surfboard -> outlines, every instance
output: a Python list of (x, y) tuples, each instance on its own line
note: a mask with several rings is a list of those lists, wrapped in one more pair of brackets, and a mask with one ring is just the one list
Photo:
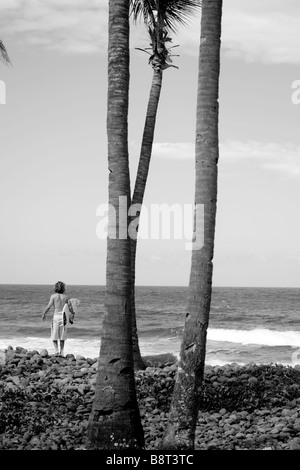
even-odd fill
[[(62, 314), (63, 312), (64, 325), (69, 324), (67, 323), (73, 324), (74, 320), (74, 318), (69, 309), (69, 308), (68, 304), (65, 304), (63, 310)], [(70, 302), (72, 306), (75, 315), (78, 312), (80, 303), (80, 300), (76, 299), (70, 299)]]
[(63, 318), (63, 324), (64, 326), (68, 324), (69, 323), (73, 324), (73, 322), (70, 310), (69, 309), (68, 304), (65, 304), (63, 308), (62, 314)]
[(80, 300), (78, 299), (73, 298), (69, 300), (71, 301), (69, 302), (71, 302), (74, 313), (77, 314), (79, 310), (80, 302)]

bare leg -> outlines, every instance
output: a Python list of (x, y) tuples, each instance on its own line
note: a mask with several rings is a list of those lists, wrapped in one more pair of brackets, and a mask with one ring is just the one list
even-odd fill
[(64, 345), (65, 341), (64, 340), (60, 340), (60, 354), (63, 355), (64, 355)]
[(57, 340), (53, 340), (54, 348), (55, 348), (55, 352), (57, 355), (58, 351), (58, 341)]

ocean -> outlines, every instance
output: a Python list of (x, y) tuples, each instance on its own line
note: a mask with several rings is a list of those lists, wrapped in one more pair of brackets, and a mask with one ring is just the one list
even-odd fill
[[(300, 288), (291, 288), (213, 287), (211, 308), (207, 340), (206, 364), (221, 365), (234, 362), (242, 365), (249, 362), (275, 364), (294, 365), (300, 363)], [(50, 338), (50, 326), (53, 312), (49, 312), (45, 322), (40, 319), (53, 291), (53, 286), (43, 285), (0, 285), (0, 351), (8, 347), (21, 346), (30, 350), (38, 350), (47, 349), (51, 355), (54, 351), (53, 344)], [(136, 291), (136, 300), (137, 320), (140, 348), (143, 356), (166, 353), (179, 354), (187, 302), (188, 287), (165, 287), (137, 286)], [(65, 345), (65, 354), (73, 354), (93, 358), (98, 357), (100, 349), (101, 328), (104, 309), (105, 286), (73, 286), (69, 285), (66, 292), (70, 298), (80, 299), (80, 308), (76, 315), (74, 323), (68, 327), (68, 338)]]

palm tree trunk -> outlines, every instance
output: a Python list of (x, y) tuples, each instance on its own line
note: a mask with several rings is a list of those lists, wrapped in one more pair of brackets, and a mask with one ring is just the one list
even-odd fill
[[(142, 141), (140, 156), (132, 202), (133, 207), (135, 204), (142, 205), (144, 197), (152, 152), (156, 119), (162, 84), (162, 79), (163, 73), (160, 67), (154, 67), (153, 76), (149, 98)], [(140, 351), (137, 330), (137, 325), (135, 305), (135, 276), (136, 256), (137, 242), (136, 238), (131, 238), (131, 262), (132, 284), (132, 293), (131, 297), (132, 303), (132, 325), (133, 345), (134, 365), (135, 369), (144, 369), (145, 365), (142, 359)], [(138, 232), (138, 225), (136, 231), (136, 237)]]
[[(125, 228), (128, 229), (128, 208), (130, 204), (130, 186), (128, 156), (128, 101), (129, 79), (129, 0), (109, 0), (109, 34), (108, 57), (108, 97), (107, 120), (109, 183), (109, 207), (114, 209), (109, 212), (109, 222), (107, 246), (106, 285), (106, 310), (103, 322), (95, 395), (87, 433), (87, 449), (103, 449), (142, 448), (145, 444), (136, 395), (133, 364), (131, 309), (131, 273), (130, 240), (128, 236), (122, 237), (120, 224), (125, 222)], [(120, 205), (120, 196), (128, 202)], [(114, 238), (115, 221), (117, 221), (116, 236)]]
[[(218, 109), (221, 25), (222, 11), (222, 0), (202, 0), (202, 6), (197, 105), (195, 154), (196, 158), (195, 166), (196, 172), (195, 195), (195, 205), (204, 205), (204, 243), (202, 249), (193, 249), (189, 286), (188, 306), (176, 380), (172, 400), (167, 431), (163, 440), (163, 448), (170, 449), (193, 449), (198, 411), (197, 398), (200, 392), (204, 374), (207, 329), (208, 325), (211, 299), (215, 224), (216, 214), (217, 188), (217, 166), (219, 154), (218, 137)], [(194, 220), (194, 228), (198, 224)]]

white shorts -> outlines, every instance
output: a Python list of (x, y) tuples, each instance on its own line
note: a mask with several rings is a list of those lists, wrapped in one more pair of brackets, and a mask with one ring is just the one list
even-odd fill
[(63, 315), (61, 311), (59, 314), (54, 314), (53, 319), (51, 327), (51, 339), (54, 340), (65, 340), (67, 337), (67, 323), (65, 326), (63, 323)]

